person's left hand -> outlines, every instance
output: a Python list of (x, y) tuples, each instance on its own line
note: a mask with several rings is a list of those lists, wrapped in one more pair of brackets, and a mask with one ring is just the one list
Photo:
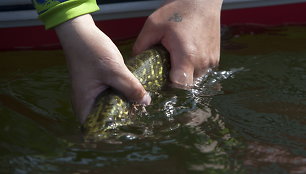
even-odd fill
[(123, 57), (116, 46), (109, 37), (104, 34), (95, 24), (90, 14), (86, 14), (77, 17), (59, 25), (55, 29), (65, 53), (72, 86), (72, 102), (74, 110), (82, 123), (84, 123), (93, 106), (97, 96), (108, 87), (113, 87), (119, 91), (131, 101), (147, 105), (151, 102), (151, 98), (137, 78), (131, 73), (124, 63)]
[(220, 16), (222, 0), (168, 0), (164, 5), (153, 13), (147, 20), (134, 45), (134, 54), (137, 54), (155, 44), (161, 43), (170, 53), (171, 57), (171, 64), (170, 79), (173, 83), (184, 87), (193, 85), (194, 78), (198, 77), (206, 73), (208, 69), (218, 65), (220, 52)]

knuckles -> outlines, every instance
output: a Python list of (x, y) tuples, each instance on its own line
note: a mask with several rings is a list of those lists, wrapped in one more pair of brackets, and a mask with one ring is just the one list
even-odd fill
[(219, 51), (207, 52), (200, 50), (196, 50), (198, 51), (193, 51), (185, 54), (185, 56), (184, 56), (187, 61), (192, 63), (196, 70), (197, 69), (205, 69), (213, 67), (218, 65), (219, 63), (220, 55)]
[(218, 66), (220, 57), (220, 51), (207, 51), (199, 49), (192, 49), (186, 53), (185, 52), (184, 60), (185, 58), (184, 62), (188, 62), (192, 64), (188, 64), (194, 67), (194, 76), (197, 77), (198, 77), (206, 73), (209, 68), (212, 68)]

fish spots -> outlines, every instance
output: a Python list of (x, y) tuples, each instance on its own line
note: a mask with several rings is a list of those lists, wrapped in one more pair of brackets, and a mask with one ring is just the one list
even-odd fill
[[(132, 113), (131, 108), (132, 104), (126, 101), (126, 99), (109, 89), (106, 94), (106, 95), (99, 99), (96, 108), (92, 114), (88, 116), (87, 120), (84, 125), (85, 130), (87, 130), (89, 136), (93, 136), (93, 139), (97, 138), (97, 141), (103, 139), (118, 135), (112, 134), (114, 130), (119, 130), (120, 127), (129, 125), (133, 123), (132, 117), (130, 117)], [(140, 56), (136, 56), (131, 62), (127, 62), (127, 65), (131, 71), (140, 82), (147, 91), (154, 92), (160, 89), (165, 83), (167, 79), (169, 67), (167, 64), (169, 57), (169, 55), (159, 48), (157, 49), (153, 49), (146, 51)]]
[(153, 68), (152, 67), (151, 75), (154, 76), (155, 74), (155, 72)]
[(161, 77), (163, 73), (163, 68), (160, 68), (158, 72), (158, 73)]

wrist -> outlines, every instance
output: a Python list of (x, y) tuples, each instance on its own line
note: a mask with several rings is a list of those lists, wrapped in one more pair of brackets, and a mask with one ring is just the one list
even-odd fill
[(55, 27), (55, 29), (56, 33), (60, 40), (63, 39), (67, 38), (67, 36), (73, 35), (82, 31), (84, 29), (89, 28), (96, 27), (94, 22), (90, 14), (85, 14), (69, 20)]
[[(90, 14), (86, 14), (72, 19), (65, 22), (54, 28), (59, 39), (64, 52), (68, 68), (71, 75), (74, 76), (80, 73), (84, 73), (82, 67), (87, 67), (91, 62), (96, 60), (93, 59), (94, 55), (89, 55), (94, 53), (93, 49), (98, 45), (97, 42), (103, 42), (100, 38), (99, 31), (94, 22)], [(100, 39), (97, 41), (94, 39)]]

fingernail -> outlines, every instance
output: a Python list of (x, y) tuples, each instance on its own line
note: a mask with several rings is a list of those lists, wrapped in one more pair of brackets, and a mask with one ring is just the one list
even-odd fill
[(151, 101), (151, 98), (148, 92), (143, 96), (143, 97), (141, 101), (140, 100), (139, 104), (146, 105), (150, 105)]

